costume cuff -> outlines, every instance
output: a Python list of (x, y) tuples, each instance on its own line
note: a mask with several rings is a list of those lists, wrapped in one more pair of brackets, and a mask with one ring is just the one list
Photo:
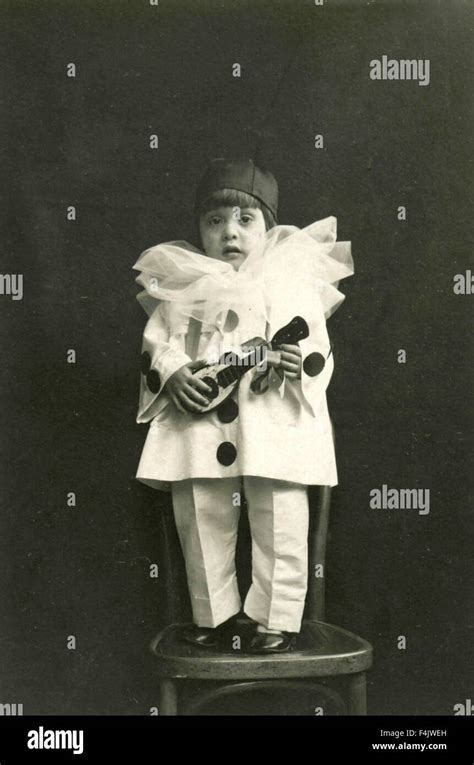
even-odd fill
[(310, 337), (299, 342), (302, 353), (301, 386), (302, 392), (307, 405), (312, 415), (316, 416), (322, 396), (324, 395), (332, 375), (334, 367), (334, 362), (330, 344), (321, 344), (315, 343)]
[(181, 367), (191, 361), (190, 357), (180, 350), (172, 347), (167, 343), (162, 343), (159, 348), (152, 349), (145, 340), (142, 349), (140, 368), (141, 376), (140, 403), (137, 418), (138, 423), (147, 422), (157, 414), (157, 399), (164, 397), (163, 389), (169, 377)]

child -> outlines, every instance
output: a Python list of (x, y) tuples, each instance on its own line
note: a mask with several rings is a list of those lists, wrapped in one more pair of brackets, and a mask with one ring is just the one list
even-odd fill
[[(195, 211), (203, 250), (183, 241), (165, 243), (144, 251), (134, 267), (141, 272), (136, 281), (146, 289), (137, 296), (150, 318), (144, 330), (140, 403), (137, 422), (151, 422), (136, 478), (159, 490), (171, 490), (174, 514), (185, 561), (194, 622), (185, 639), (204, 648), (216, 646), (225, 624), (241, 610), (235, 567), (235, 558), (241, 487), (245, 491), (252, 542), (252, 582), (242, 610), (257, 624), (249, 649), (261, 653), (286, 652), (300, 629), (307, 587), (308, 484), (337, 485), (337, 475), (333, 440), (325, 393), (334, 366), (325, 321), (345, 298), (337, 289), (338, 280), (354, 273), (349, 243), (336, 243), (336, 221), (332, 217), (303, 228), (277, 225), (278, 186), (272, 174), (256, 166), (252, 160), (235, 161), (220, 159), (211, 162), (197, 189)], [(261, 366), (244, 374), (236, 391), (213, 412), (197, 414), (208, 402), (209, 386), (192, 375), (202, 365), (258, 336), (268, 340), (297, 315), (305, 318), (310, 335), (296, 344), (281, 344), (279, 365), (264, 370)]]

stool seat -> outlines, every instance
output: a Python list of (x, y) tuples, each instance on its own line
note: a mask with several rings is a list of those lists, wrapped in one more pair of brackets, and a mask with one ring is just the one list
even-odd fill
[[(264, 655), (245, 652), (255, 629), (255, 623), (245, 618), (237, 619), (223, 638), (222, 644), (218, 649), (200, 648), (187, 643), (182, 638), (184, 630), (189, 627), (189, 623), (171, 624), (158, 633), (151, 642), (150, 648), (155, 658), (155, 668), (159, 678), (223, 680), (252, 680), (270, 678), (297, 678), (324, 677), (364, 672), (372, 665), (372, 646), (364, 639), (340, 627), (320, 621), (304, 620), (301, 629), (289, 651), (285, 653)], [(235, 637), (239, 635), (241, 648), (233, 648)]]

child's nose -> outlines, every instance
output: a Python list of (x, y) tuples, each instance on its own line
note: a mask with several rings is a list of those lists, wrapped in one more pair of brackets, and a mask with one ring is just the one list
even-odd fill
[(224, 239), (232, 238), (232, 237), (236, 236), (237, 232), (237, 220), (231, 219), (225, 223), (223, 229), (223, 233)]

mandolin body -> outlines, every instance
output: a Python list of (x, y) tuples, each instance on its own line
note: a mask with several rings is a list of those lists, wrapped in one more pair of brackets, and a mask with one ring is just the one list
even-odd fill
[(308, 336), (309, 330), (306, 321), (297, 315), (287, 325), (276, 332), (270, 344), (259, 338), (254, 338), (241, 346), (242, 355), (233, 363), (214, 363), (206, 365), (194, 372), (193, 377), (205, 382), (211, 389), (209, 395), (209, 404), (201, 408), (200, 412), (194, 412), (199, 416), (213, 411), (221, 405), (235, 390), (244, 374), (258, 365), (259, 370), (264, 371), (267, 366), (279, 366), (281, 357), (277, 347), (284, 343), (293, 344)]

